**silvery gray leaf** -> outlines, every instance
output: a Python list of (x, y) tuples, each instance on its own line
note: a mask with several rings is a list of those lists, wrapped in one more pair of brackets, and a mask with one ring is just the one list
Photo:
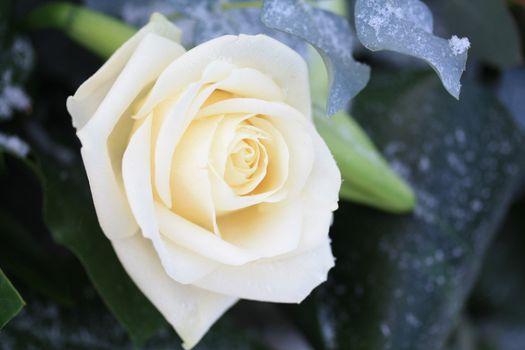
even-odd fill
[(365, 87), (369, 80), (370, 70), (368, 66), (355, 61), (352, 55), (352, 46), (353, 33), (346, 19), (342, 17), (326, 11), (312, 7), (304, 1), (296, 0), (264, 0), (261, 21), (266, 25), (301, 38), (314, 46), (322, 56), (328, 71), (330, 89), (327, 106), (327, 115), (332, 115), (345, 108), (349, 100)]
[(466, 64), (468, 50), (470, 46), (468, 39), (455, 36), (448, 40), (433, 35), (433, 19), (429, 8), (419, 0), (357, 0), (355, 7), (355, 19), (357, 35), (364, 46), (373, 51), (384, 50), (389, 50), (416, 57), (427, 61), (437, 73), (447, 91), (455, 98), (459, 98), (461, 86), (460, 80)]

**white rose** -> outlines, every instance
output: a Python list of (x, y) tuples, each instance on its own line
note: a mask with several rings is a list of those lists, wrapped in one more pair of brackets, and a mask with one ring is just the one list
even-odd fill
[(67, 105), (82, 144), (82, 154), (100, 224), (124, 267), (136, 284), (181, 336), (187, 349), (194, 346), (218, 318), (240, 298), (276, 302), (300, 302), (318, 285), (326, 280), (327, 273), (334, 263), (328, 233), (333, 211), (337, 208), (340, 174), (332, 156), (312, 124), (307, 65), (296, 52), (279, 42), (264, 35), (223, 36), (186, 51), (179, 43), (179, 30), (162, 18), (156, 18), (118, 49), (109, 60), (68, 99)]

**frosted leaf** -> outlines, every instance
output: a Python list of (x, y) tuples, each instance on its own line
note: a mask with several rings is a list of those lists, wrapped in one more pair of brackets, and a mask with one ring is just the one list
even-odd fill
[(20, 157), (24, 157), (28, 154), (30, 149), (27, 143), (22, 140), (16, 136), (8, 135), (0, 132), (0, 147)]
[(370, 70), (368, 66), (355, 61), (352, 55), (353, 32), (345, 18), (323, 10), (315, 8), (303, 1), (297, 0), (264, 0), (261, 21), (268, 26), (299, 37), (314, 46), (322, 56), (328, 70), (330, 90), (327, 107), (327, 112), (330, 116), (345, 108), (349, 100), (365, 87), (369, 80)]
[(90, 7), (109, 14), (123, 18), (126, 22), (137, 27), (142, 26), (148, 22), (151, 13), (159, 12), (171, 19), (182, 31), (182, 43), (187, 49), (209, 40), (224, 35), (231, 34), (236, 35), (241, 33), (246, 34), (266, 34), (284, 43), (304, 56), (306, 52), (306, 46), (303, 41), (291, 35), (268, 28), (260, 20), (261, 8), (250, 8), (224, 9), (224, 4), (235, 1), (195, 0), (158, 0), (145, 2), (141, 0), (115, 0), (110, 2), (99, 0), (85, 0)]
[(455, 98), (459, 98), (461, 86), (460, 81), (467, 59), (467, 52), (470, 44), (467, 38), (460, 38), (453, 36), (450, 41), (433, 35), (433, 20), (431, 12), (425, 4), (418, 0), (357, 0), (355, 7), (355, 19), (357, 35), (364, 46), (373, 51), (384, 50), (389, 50), (416, 57), (427, 61), (437, 73), (447, 91)]

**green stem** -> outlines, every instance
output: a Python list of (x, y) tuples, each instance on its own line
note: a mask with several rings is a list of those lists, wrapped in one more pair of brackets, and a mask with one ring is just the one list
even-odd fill
[(262, 0), (258, 0), (260, 1), (247, 1), (239, 2), (223, 3), (222, 5), (222, 9), (225, 10), (241, 9), (248, 8), (257, 8), (262, 7)]
[(95, 11), (90, 10), (86, 7), (80, 6), (65, 2), (52, 2), (39, 7), (29, 14), (22, 23), (23, 28), (30, 30), (51, 28), (62, 30), (71, 38), (101, 57), (107, 58), (119, 47), (135, 33), (136, 29), (118, 20)]

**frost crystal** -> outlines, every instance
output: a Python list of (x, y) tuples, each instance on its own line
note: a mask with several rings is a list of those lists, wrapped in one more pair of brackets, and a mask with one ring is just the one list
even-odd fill
[(458, 99), (461, 87), (460, 79), (465, 67), (468, 49), (470, 44), (467, 38), (460, 39), (454, 35), (449, 41), (433, 35), (433, 19), (429, 8), (419, 0), (356, 0), (355, 17), (357, 35), (364, 46), (373, 51), (384, 50), (389, 50), (416, 57), (427, 61), (437, 73), (448, 92)]
[(4, 149), (17, 155), (17, 156), (24, 157), (28, 154), (30, 149), (27, 143), (23, 141), (16, 136), (7, 135), (7, 134), (0, 133), (0, 148), (4, 148)]
[(466, 52), (470, 47), (470, 42), (468, 38), (460, 38), (455, 35), (453, 35), (449, 41), (449, 47), (451, 48), (452, 52), (455, 56), (460, 55)]

